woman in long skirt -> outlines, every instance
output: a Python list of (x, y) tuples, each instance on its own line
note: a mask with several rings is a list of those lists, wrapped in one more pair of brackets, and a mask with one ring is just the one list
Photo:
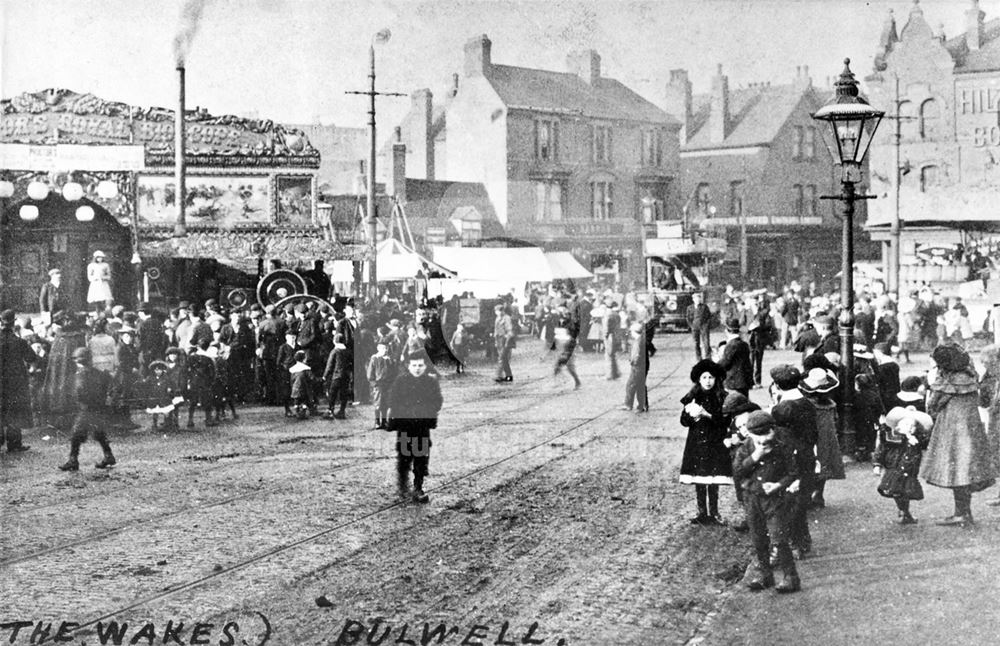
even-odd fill
[(991, 447), (978, 411), (979, 395), (978, 377), (967, 353), (959, 346), (949, 344), (936, 347), (931, 356), (937, 368), (929, 377), (930, 388), (926, 409), (935, 422), (929, 446), (919, 474), (931, 485), (952, 489), (955, 509), (953, 513), (936, 524), (951, 526), (966, 526), (972, 524), (971, 501), (972, 494), (993, 485), (998, 473), (997, 454)]
[(816, 458), (820, 465), (820, 471), (816, 474), (810, 507), (825, 507), (824, 495), (826, 482), (832, 479), (846, 479), (841, 451), (837, 438), (837, 407), (831, 395), (839, 387), (839, 382), (830, 370), (818, 367), (810, 369), (799, 385), (799, 389), (816, 410), (816, 429), (817, 435)]

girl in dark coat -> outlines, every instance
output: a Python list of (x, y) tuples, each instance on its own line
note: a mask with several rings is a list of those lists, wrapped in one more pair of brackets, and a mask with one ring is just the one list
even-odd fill
[(877, 490), (880, 495), (895, 500), (899, 513), (899, 524), (916, 524), (917, 520), (910, 514), (910, 500), (922, 500), (924, 496), (922, 488), (917, 477), (923, 453), (929, 442), (933, 421), (929, 415), (911, 408), (894, 407), (888, 414), (879, 431), (878, 447), (873, 457), (874, 473), (883, 476)]
[(920, 469), (920, 476), (933, 485), (951, 489), (954, 497), (955, 513), (937, 523), (941, 525), (960, 526), (972, 525), (971, 502), (972, 493), (981, 491), (993, 485), (998, 474), (997, 455), (991, 451), (984, 426), (978, 414), (978, 377), (965, 350), (955, 345), (942, 345), (935, 348), (931, 356), (936, 365), (936, 374), (930, 380), (930, 391), (927, 402), (927, 412), (933, 417), (935, 429), (931, 437), (926, 457)]
[(733, 481), (728, 449), (724, 443), (728, 434), (727, 423), (722, 410), (726, 395), (721, 383), (725, 377), (725, 370), (713, 361), (706, 359), (695, 364), (690, 376), (694, 386), (681, 400), (683, 407), (680, 420), (681, 424), (689, 429), (681, 465), (680, 483), (695, 484), (699, 514), (690, 521), (695, 524), (704, 525), (722, 524), (718, 512), (718, 485), (723, 484), (731, 485)]
[[(990, 345), (982, 349), (981, 355), (984, 368), (984, 373), (979, 384), (979, 406), (988, 409), (988, 422), (987, 433), (990, 451), (1000, 459), (1000, 345)], [(992, 506), (1000, 506), (1000, 498), (995, 498), (986, 504)]]

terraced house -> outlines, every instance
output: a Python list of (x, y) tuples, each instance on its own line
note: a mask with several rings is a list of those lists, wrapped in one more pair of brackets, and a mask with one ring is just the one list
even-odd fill
[[(686, 70), (672, 70), (667, 89), (666, 109), (681, 121), (682, 210), (688, 231), (726, 238), (727, 250), (721, 274), (746, 285), (779, 287), (792, 280), (821, 284), (833, 278), (840, 268), (842, 223), (838, 216), (839, 202), (820, 200), (821, 196), (840, 194), (839, 175), (824, 138), (827, 132), (810, 116), (833, 94), (814, 87), (807, 67), (800, 67), (791, 83), (780, 85), (762, 83), (732, 90), (720, 64), (707, 95), (694, 95)], [(858, 202), (855, 220), (855, 257), (861, 261), (879, 254), (859, 225), (864, 221), (865, 205)]]
[(485, 34), (466, 42), (464, 70), (446, 109), (446, 167), (436, 173), (449, 179), (484, 183), (508, 237), (541, 246), (547, 250), (568, 251), (605, 281), (624, 287), (644, 283), (642, 237), (655, 229), (655, 221), (680, 218), (678, 135), (680, 123), (618, 81), (601, 75), (601, 57), (593, 50), (569, 53), (566, 73), (498, 64), (492, 61), (492, 43)]

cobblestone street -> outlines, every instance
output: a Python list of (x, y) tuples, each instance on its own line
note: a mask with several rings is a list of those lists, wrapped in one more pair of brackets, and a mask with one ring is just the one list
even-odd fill
[[(976, 498), (979, 524), (971, 531), (919, 526), (903, 530), (893, 525), (892, 503), (877, 497), (868, 465), (849, 466), (848, 480), (829, 487), (828, 508), (814, 515), (816, 555), (802, 563), (803, 593), (786, 598), (745, 593), (736, 583), (748, 558), (748, 539), (729, 528), (693, 527), (694, 491), (676, 481), (685, 430), (677, 423), (680, 397), (687, 389), (692, 341), (685, 335), (660, 336), (650, 376), (651, 411), (647, 416), (619, 410), (625, 381), (604, 381), (602, 358), (591, 353), (577, 357), (584, 386), (575, 392), (567, 374), (553, 379), (539, 343), (526, 340), (516, 352), (514, 384), (495, 385), (488, 366), (480, 364), (463, 377), (444, 377), (445, 407), (434, 439), (427, 505), (399, 504), (395, 497), (391, 434), (370, 430), (370, 407), (355, 407), (346, 421), (287, 421), (277, 409), (251, 408), (220, 428), (164, 434), (144, 430), (111, 437), (120, 465), (107, 473), (89, 467), (99, 454), (94, 444), (84, 445), (85, 468), (73, 475), (55, 470), (66, 450), (66, 437), (28, 433), (31, 452), (2, 458), (1, 622), (32, 621), (14, 640), (11, 628), (0, 637), (27, 644), (38, 623), (78, 622), (74, 643), (118, 643), (106, 633), (111, 621), (129, 625), (120, 643), (147, 643), (150, 622), (158, 643), (262, 643), (287, 645), (349, 643), (531, 643), (560, 644), (813, 643), (802, 634), (835, 643), (856, 643), (863, 637), (882, 643), (922, 628), (948, 642), (945, 624), (915, 620), (914, 609), (929, 601), (933, 580), (948, 571), (957, 592), (996, 593), (995, 555), (980, 558), (1000, 523)], [(915, 509), (925, 523), (947, 511), (948, 493), (928, 487), (928, 498)], [(890, 596), (908, 619), (886, 617), (867, 603), (870, 596)], [(975, 616), (975, 603), (967, 599), (960, 616), (985, 633), (996, 612)], [(723, 517), (737, 516), (731, 489), (722, 491)], [(749, 633), (746, 618), (760, 620), (770, 628)], [(795, 359), (791, 353), (771, 352), (769, 363)], [(213, 624), (195, 636), (195, 623)]]

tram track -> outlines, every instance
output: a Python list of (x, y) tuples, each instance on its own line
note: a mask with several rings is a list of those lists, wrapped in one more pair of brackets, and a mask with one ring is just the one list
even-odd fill
[[(234, 573), (252, 565), (312, 543), (330, 535), (407, 504), (397, 500), (377, 505), (372, 508), (354, 510), (357, 515), (331, 526), (296, 539), (290, 540), (225, 566), (218, 567), (209, 573), (168, 586), (115, 609), (80, 621), (79, 629), (87, 629), (100, 622), (119, 617), (124, 614)], [(428, 492), (441, 493), (481, 474), (546, 446), (608, 415), (618, 409), (618, 405), (612, 405), (591, 416), (574, 418), (574, 424), (501, 458), (476, 467), (428, 489)], [(683, 364), (679, 362), (670, 367), (668, 372), (647, 389), (651, 391), (659, 388), (679, 371)], [(320, 571), (335, 567), (350, 558), (350, 553), (315, 569)], [(586, 442), (560, 454), (559, 459), (586, 446)], [(472, 428), (447, 436), (454, 437)], [(539, 393), (546, 396), (551, 393)], [(474, 428), (482, 426), (478, 423)]]
[[(131, 492), (141, 489), (146, 489), (170, 482), (180, 475), (208, 475), (221, 470), (258, 465), (278, 457), (292, 455), (298, 451), (299, 438), (291, 436), (277, 442), (277, 446), (290, 445), (289, 449), (268, 450), (272, 445), (262, 444), (259, 450), (240, 454), (223, 462), (190, 469), (181, 474), (174, 472), (148, 479), (140, 483), (128, 483), (103, 489), (86, 495), (63, 497), (48, 502), (32, 505), (21, 505), (12, 509), (4, 509), (0, 519), (10, 519), (61, 506), (76, 505), (104, 497), (112, 496), (127, 490)], [(470, 404), (480, 406), (483, 401), (506, 399), (520, 391), (522, 387), (542, 381), (547, 377), (540, 377), (516, 382), (517, 390), (513, 391), (508, 387), (497, 387), (484, 398), (481, 392), (448, 406), (447, 412), (452, 413)], [(338, 441), (369, 430), (352, 428), (324, 435), (309, 434), (307, 440)], [(285, 417), (258, 430), (254, 434), (265, 435), (286, 427), (289, 422)], [(197, 434), (182, 430), (178, 438), (196, 438)], [(177, 461), (187, 459), (191, 456), (180, 456)], [(0, 567), (6, 562), (0, 561)]]
[[(111, 537), (153, 520), (160, 522), (192, 512), (198, 512), (293, 489), (296, 483), (282, 482), (274, 485), (192, 505), (188, 505), (169, 511), (160, 511), (131, 519), (127, 522), (81, 537), (33, 552), (0, 560), (0, 568), (21, 563)], [(300, 474), (298, 481), (326, 476), (370, 465), (385, 459), (384, 454), (371, 457), (359, 458), (348, 464), (331, 467), (327, 464)], [(483, 419), (450, 433), (440, 434), (443, 440), (451, 439), (486, 426), (505, 423), (504, 417), (526, 411), (537, 405), (535, 400), (513, 411), (505, 411), (504, 415)], [(208, 472), (224, 468), (242, 467), (246, 468), (273, 458), (293, 455), (297, 451), (280, 451), (271, 453), (256, 460), (232, 462), (195, 471), (201, 477)], [(62, 504), (75, 505), (120, 491), (127, 487), (119, 487), (113, 492), (99, 493), (92, 496), (75, 498), (25, 510), (20, 515)], [(342, 439), (371, 432), (369, 428), (333, 436), (329, 439)], [(449, 413), (468, 403), (482, 404), (483, 398), (479, 397), (463, 401), (450, 408)], [(142, 483), (141, 487), (147, 490), (151, 486), (176, 478), (176, 473), (155, 482)], [(545, 378), (539, 378), (520, 382), (527, 385)], [(546, 394), (535, 393), (534, 399)], [(280, 424), (269, 427), (277, 428)], [(505, 393), (511, 392), (508, 388)]]

